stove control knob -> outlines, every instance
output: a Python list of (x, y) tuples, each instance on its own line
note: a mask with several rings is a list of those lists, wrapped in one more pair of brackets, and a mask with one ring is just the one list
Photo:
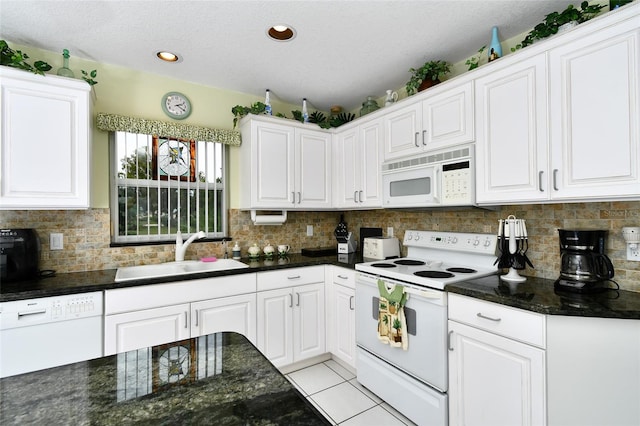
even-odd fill
[(413, 237), (411, 233), (408, 233), (407, 236), (407, 240), (412, 240)]
[(487, 239), (484, 244), (485, 247), (489, 247), (491, 245), (491, 241), (488, 239)]
[(452, 245), (453, 244), (456, 244), (458, 241), (457, 237), (453, 237), (451, 240)]
[(421, 240), (420, 239), (420, 235), (421, 234), (417, 233), (415, 235), (415, 241)]
[(473, 243), (474, 246), (478, 246), (480, 243), (479, 239), (475, 239)]

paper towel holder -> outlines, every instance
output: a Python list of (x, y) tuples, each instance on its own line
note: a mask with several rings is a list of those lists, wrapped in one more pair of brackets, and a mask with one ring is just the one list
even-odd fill
[(287, 216), (287, 211), (285, 210), (280, 211), (280, 214), (268, 214), (258, 215), (256, 210), (251, 210), (251, 219), (254, 225), (281, 225), (286, 222)]

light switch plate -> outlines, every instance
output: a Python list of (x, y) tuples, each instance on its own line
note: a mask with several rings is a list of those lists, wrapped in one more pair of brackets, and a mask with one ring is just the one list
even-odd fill
[(307, 225), (307, 236), (313, 236), (313, 225)]
[(63, 248), (63, 234), (61, 233), (51, 233), (50, 236), (50, 250), (62, 250)]

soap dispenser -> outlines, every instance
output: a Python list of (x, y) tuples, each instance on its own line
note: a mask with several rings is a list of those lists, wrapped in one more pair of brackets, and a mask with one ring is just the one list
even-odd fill
[(238, 244), (238, 242), (235, 242), (235, 244), (232, 249), (232, 258), (237, 260), (241, 259), (241, 250)]

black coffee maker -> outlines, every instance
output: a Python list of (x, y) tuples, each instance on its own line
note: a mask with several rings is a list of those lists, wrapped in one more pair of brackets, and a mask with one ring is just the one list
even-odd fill
[(614, 270), (611, 260), (604, 254), (607, 230), (570, 230), (558, 229), (559, 235), (561, 259), (561, 266), (560, 277), (555, 283), (555, 288), (574, 292), (589, 293), (603, 291), (609, 287), (607, 281), (614, 277)]

